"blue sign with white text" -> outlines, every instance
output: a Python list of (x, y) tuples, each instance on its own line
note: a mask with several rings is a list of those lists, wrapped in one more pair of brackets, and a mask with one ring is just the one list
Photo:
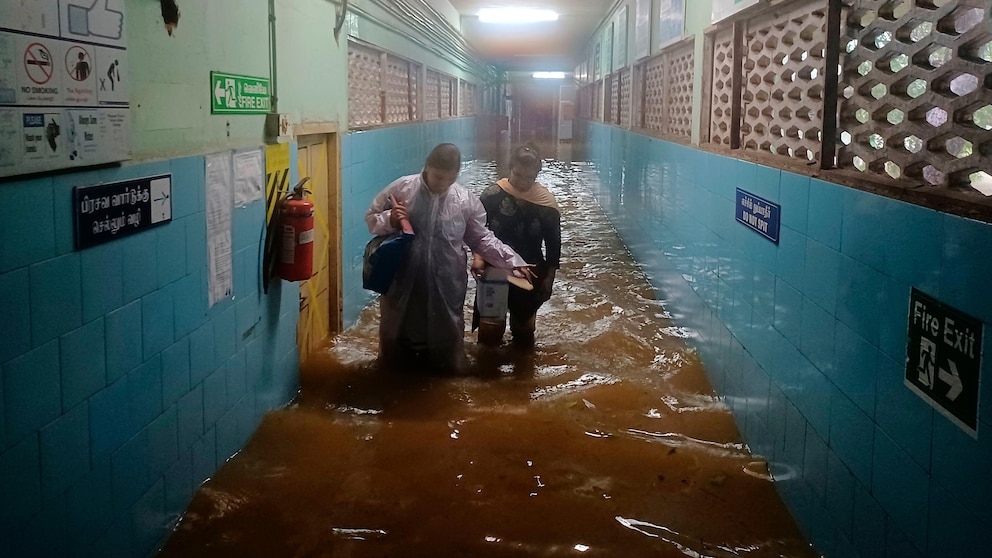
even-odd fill
[(781, 206), (738, 188), (736, 192), (736, 220), (777, 244), (779, 240)]

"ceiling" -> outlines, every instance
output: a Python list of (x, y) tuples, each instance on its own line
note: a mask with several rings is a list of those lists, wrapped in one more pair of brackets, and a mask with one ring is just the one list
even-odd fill
[[(448, 0), (461, 16), (461, 30), (467, 41), (474, 46), (485, 61), (509, 71), (559, 71), (572, 72), (578, 64), (585, 46), (616, 0)], [(480, 23), (477, 16), (481, 8), (510, 7), (554, 10), (560, 15), (558, 21), (513, 25), (503, 25)]]

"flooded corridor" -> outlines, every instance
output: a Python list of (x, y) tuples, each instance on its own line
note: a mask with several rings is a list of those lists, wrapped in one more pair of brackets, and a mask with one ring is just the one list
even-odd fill
[[(695, 352), (686, 342), (690, 334), (673, 322), (586, 188), (596, 174), (588, 165), (549, 162), (538, 179), (553, 191), (562, 207), (563, 253), (553, 297), (539, 312), (536, 347), (522, 350), (508, 343), (494, 349), (477, 346), (474, 334), (465, 332), (470, 365), (464, 377), (420, 375), (376, 368), (378, 307), (372, 304), (354, 326), (311, 357), (301, 372), (301, 393), (291, 406), (267, 415), (247, 446), (200, 488), (160, 556), (272, 556), (319, 557), (440, 556), (815, 557), (775, 492), (764, 462), (743, 443), (727, 406), (714, 394)], [(459, 181), (477, 193), (497, 177), (494, 164), (476, 164)], [(471, 323), (472, 280), (465, 317)]]

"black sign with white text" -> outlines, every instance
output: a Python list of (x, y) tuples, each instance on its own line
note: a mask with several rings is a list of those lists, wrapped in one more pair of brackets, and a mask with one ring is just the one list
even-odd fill
[(983, 323), (912, 288), (909, 312), (909, 329), (905, 381), (907, 386), (956, 423), (977, 438), (979, 386), (983, 331)]
[(157, 225), (171, 221), (172, 200), (171, 195), (171, 175), (164, 175), (85, 187), (76, 187), (73, 192), (75, 227), (75, 244), (77, 251), (145, 230)]
[(736, 210), (735, 214), (736, 220), (773, 242), (777, 244), (779, 241), (781, 206), (738, 188), (736, 192)]

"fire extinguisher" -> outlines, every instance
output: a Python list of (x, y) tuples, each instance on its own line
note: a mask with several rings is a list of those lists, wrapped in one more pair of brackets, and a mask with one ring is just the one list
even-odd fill
[(292, 192), (280, 202), (280, 226), (281, 236), (278, 273), (283, 280), (290, 281), (308, 280), (312, 275), (314, 235), (314, 204), (304, 196), (310, 192), (303, 187), (310, 178), (305, 176), (296, 186)]

